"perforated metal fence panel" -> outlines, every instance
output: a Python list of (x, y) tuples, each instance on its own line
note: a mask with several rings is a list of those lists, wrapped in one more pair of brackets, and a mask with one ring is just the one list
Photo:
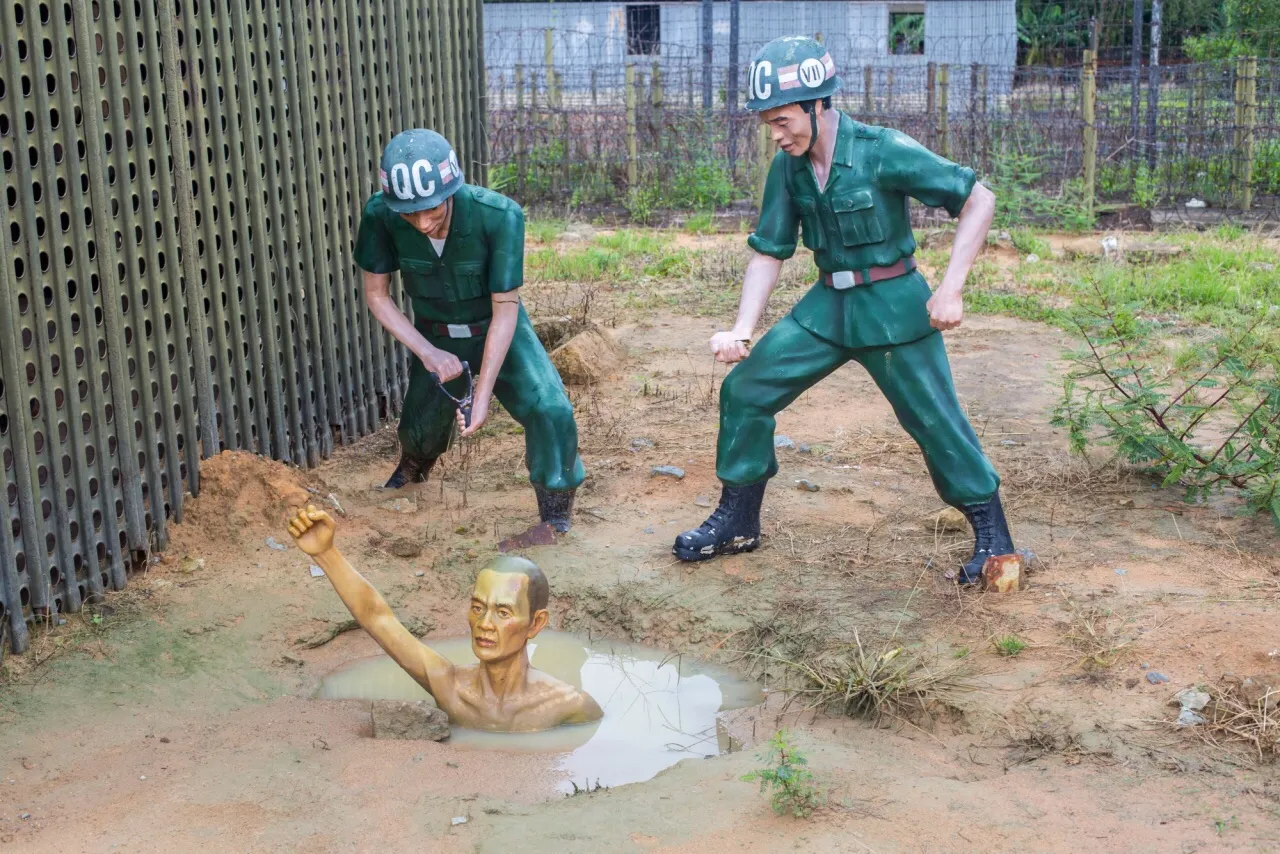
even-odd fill
[(0, 147), (4, 198), (0, 206), (0, 491), (0, 620), (13, 652), (25, 649), (31, 620), (80, 607), (106, 590), (121, 588), (138, 556), (165, 544), (167, 520), (181, 520), (184, 495), (199, 493), (198, 460), (228, 448), (249, 450), (299, 465), (313, 466), (339, 444), (374, 430), (398, 406), (407, 377), (402, 353), (365, 309), (350, 252), (361, 206), (377, 185), (377, 157), (388, 138), (405, 127), (435, 127), (454, 143), (471, 182), (485, 183), (484, 80), (479, 0), (71, 0), (0, 0)]

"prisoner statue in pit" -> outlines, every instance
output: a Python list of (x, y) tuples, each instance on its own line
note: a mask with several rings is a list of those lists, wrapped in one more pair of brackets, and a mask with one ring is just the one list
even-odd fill
[(328, 513), (309, 505), (290, 518), (289, 531), (301, 549), (320, 566), (355, 619), (403, 670), (430, 693), (453, 725), (472, 729), (512, 732), (530, 732), (599, 720), (604, 713), (587, 693), (531, 667), (526, 646), (548, 623), (549, 586), (546, 577), (533, 562), (514, 556), (500, 556), (476, 576), (467, 613), (473, 654), (480, 660), (475, 665), (455, 665), (418, 640), (402, 625), (379, 592), (351, 566), (334, 544), (336, 525)]

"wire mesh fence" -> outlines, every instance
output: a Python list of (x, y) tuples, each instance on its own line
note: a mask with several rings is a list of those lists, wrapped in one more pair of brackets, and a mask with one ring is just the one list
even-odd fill
[[(1164, 35), (1165, 58), (1116, 43), (1134, 30), (1115, 29), (1096, 49), (1090, 44), (1091, 19), (1073, 4), (1017, 3), (1001, 0), (911, 3), (765, 1), (732, 3), (489, 3), (485, 35), (492, 182), (526, 204), (621, 209), (642, 219), (658, 208), (701, 209), (754, 200), (773, 149), (754, 115), (744, 112), (747, 67), (754, 52), (775, 35), (804, 33), (826, 45), (844, 82), (834, 105), (861, 121), (901, 129), (946, 156), (973, 167), (1002, 194), (1006, 216), (1078, 225), (1111, 208), (1133, 206), (1194, 215), (1200, 204), (1237, 218), (1274, 219), (1280, 212), (1280, 58), (1244, 54), (1192, 62), (1181, 48), (1184, 34)], [(1091, 11), (1115, 14), (1133, 5), (1102, 2)], [(1151, 8), (1146, 4), (1139, 33), (1150, 40)], [(1086, 130), (1096, 135), (1092, 149), (1085, 145)], [(1262, 37), (1239, 48), (1271, 43)]]
[(245, 449), (302, 465), (314, 464), (334, 446), (375, 429), (400, 400), (408, 376), (398, 348), (365, 311), (350, 251), (360, 206), (377, 185), (376, 158), (390, 135), (406, 126), (433, 125), (451, 137), (472, 180), (484, 181), (481, 115), (464, 107), (481, 99), (481, 6), (474, 0), (134, 0), (3, 0), (0, 4), (0, 146), (5, 196), (0, 205), (0, 509), (0, 649), (24, 650), (31, 619), (46, 619), (124, 585), (129, 567), (166, 540), (166, 519), (180, 520), (185, 495), (199, 492), (198, 461), (225, 448)]

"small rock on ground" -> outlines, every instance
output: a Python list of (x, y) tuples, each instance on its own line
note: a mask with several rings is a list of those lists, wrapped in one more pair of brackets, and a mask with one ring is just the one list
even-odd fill
[(447, 714), (431, 702), (419, 701), (374, 700), (371, 705), (374, 738), (382, 739), (443, 740), (451, 736)]
[(796, 481), (797, 488), (803, 491), (816, 492), (820, 490), (820, 486), (807, 479), (801, 479)]
[(666, 476), (673, 477), (677, 479), (683, 479), (685, 476), (685, 471), (679, 467), (668, 465), (663, 465), (659, 466), (655, 466), (652, 470), (651, 476)]
[(694, 502), (696, 506), (703, 507), (713, 507), (713, 500), (708, 496), (698, 496)]
[(1152, 685), (1166, 683), (1170, 680), (1168, 677), (1158, 672), (1153, 671), (1146, 673), (1146, 680)]
[(785, 435), (776, 435), (774, 439), (774, 447), (781, 449), (796, 449), (796, 443), (791, 439)]
[(389, 544), (388, 549), (392, 555), (406, 559), (410, 559), (421, 555), (422, 548), (420, 544), (408, 538), (401, 537), (394, 540)]

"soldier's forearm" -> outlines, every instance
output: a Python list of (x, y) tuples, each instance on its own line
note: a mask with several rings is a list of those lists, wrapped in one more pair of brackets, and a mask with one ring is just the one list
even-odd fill
[(739, 338), (748, 339), (752, 336), (772, 292), (778, 280), (782, 262), (768, 256), (756, 253), (749, 262), (745, 273), (737, 320), (732, 330)]
[(491, 394), (512, 342), (519, 315), (519, 299), (503, 295), (501, 299), (497, 298), (493, 299), (493, 313), (485, 343), (480, 375), (477, 381), (476, 396), (487, 396)]
[(412, 323), (389, 296), (368, 296), (365, 302), (378, 321), (391, 335), (411, 352), (421, 357), (425, 349), (431, 346), (417, 330)]
[(949, 264), (939, 288), (951, 289), (958, 292), (963, 286), (969, 272), (986, 240), (994, 214), (994, 194), (982, 184), (976, 184), (959, 216)]

